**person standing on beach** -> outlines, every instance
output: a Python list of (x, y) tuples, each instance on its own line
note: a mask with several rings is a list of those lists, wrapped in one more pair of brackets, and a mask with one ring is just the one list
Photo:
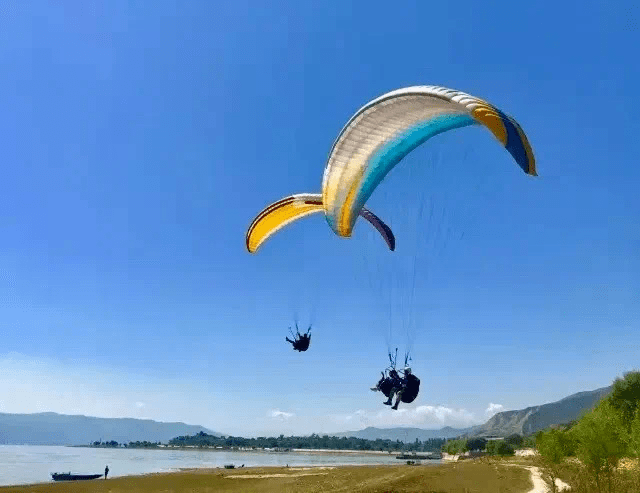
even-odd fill
[(109, 471), (109, 467), (107, 466), (109, 465), (105, 466), (105, 471), (104, 473), (105, 479), (106, 481)]

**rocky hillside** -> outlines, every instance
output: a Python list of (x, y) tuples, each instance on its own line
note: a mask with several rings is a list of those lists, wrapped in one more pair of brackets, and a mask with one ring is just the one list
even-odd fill
[(497, 413), (484, 424), (477, 427), (466, 433), (467, 436), (507, 436), (514, 433), (529, 435), (555, 424), (565, 424), (577, 419), (584, 412), (590, 409), (601, 399), (611, 392), (612, 387), (606, 387), (595, 390), (576, 393), (555, 402), (526, 408), (521, 410), (507, 411)]
[(529, 435), (553, 425), (568, 423), (579, 418), (582, 413), (590, 409), (611, 391), (612, 387), (606, 387), (595, 390), (576, 393), (555, 402), (529, 407), (525, 409), (497, 413), (484, 424), (464, 429), (456, 429), (449, 427), (436, 430), (428, 430), (416, 428), (397, 428), (383, 429), (370, 427), (357, 431), (338, 433), (333, 434), (339, 437), (344, 436), (362, 438), (371, 440), (382, 439), (400, 440), (406, 442), (412, 442), (417, 438), (422, 441), (432, 438), (449, 438), (479, 436), (485, 437), (490, 436), (504, 437), (514, 433)]

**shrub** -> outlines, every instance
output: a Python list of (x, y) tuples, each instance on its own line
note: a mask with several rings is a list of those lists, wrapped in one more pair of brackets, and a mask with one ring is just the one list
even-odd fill
[(514, 455), (515, 451), (514, 448), (503, 440), (489, 440), (486, 446), (486, 450), (489, 455), (493, 455), (506, 456)]
[(522, 446), (524, 441), (524, 439), (521, 434), (515, 433), (510, 435), (505, 438), (505, 442), (514, 447), (514, 448), (518, 448)]

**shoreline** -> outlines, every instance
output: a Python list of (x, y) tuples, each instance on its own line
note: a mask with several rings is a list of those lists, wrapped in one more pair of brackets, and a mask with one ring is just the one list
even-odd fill
[[(223, 466), (207, 467), (181, 467), (168, 471), (159, 471), (136, 474), (130, 474), (115, 476), (110, 476), (106, 481), (114, 481), (141, 478), (160, 476), (168, 476), (180, 474), (186, 474), (201, 475), (225, 473), (227, 477), (231, 476), (235, 477), (239, 473), (244, 476), (251, 477), (245, 473), (245, 471), (272, 470), (287, 472), (305, 471), (314, 470), (331, 470), (345, 468), (360, 468), (399, 467), (405, 464), (401, 461), (397, 464), (351, 464), (329, 465), (282, 466), (264, 466), (260, 465), (256, 466), (250, 466), (236, 467), (232, 469), (227, 469)], [(52, 479), (40, 482), (9, 485), (0, 485), (0, 492), (12, 488), (23, 488), (38, 487), (46, 485), (94, 484), (101, 481), (105, 481), (104, 477), (92, 480), (80, 481), (65, 481), (57, 482)], [(286, 476), (295, 476), (295, 474), (287, 474)]]
[[(405, 464), (385, 465), (381, 464), (359, 465), (329, 465), (285, 467), (281, 466), (259, 466), (231, 469), (221, 467), (183, 468), (169, 472), (157, 472), (111, 477), (104, 482), (104, 478), (87, 481), (33, 483), (0, 487), (0, 493), (15, 493), (27, 491), (31, 493), (44, 493), (53, 491), (68, 492), (84, 492), (141, 493), (161, 491), (172, 491), (176, 493), (204, 493), (221, 490), (231, 493), (249, 491), (261, 491), (270, 492), (291, 491), (310, 492), (335, 491), (335, 484), (341, 484), (345, 490), (359, 491), (364, 488), (372, 493), (393, 490), (398, 492), (413, 491), (418, 487), (422, 489), (427, 485), (435, 491), (462, 490), (481, 481), (483, 486), (477, 493), (486, 493), (498, 491), (529, 491), (533, 474), (524, 467), (511, 467), (507, 464), (486, 463), (472, 460), (461, 463), (439, 463), (437, 468), (426, 464), (409, 465)], [(513, 490), (514, 482), (520, 485)], [(534, 489), (529, 492), (540, 493)]]
[[(204, 449), (180, 448), (169, 448), (174, 454), (173, 460), (159, 459), (167, 456), (161, 453), (157, 455), (152, 451), (143, 453), (141, 449), (121, 449), (105, 451), (113, 462), (108, 461), (111, 470), (108, 480), (131, 477), (141, 477), (151, 474), (166, 474), (189, 471), (193, 472), (208, 471), (243, 471), (249, 469), (272, 467), (293, 471), (303, 467), (309, 468), (332, 467), (396, 466), (406, 464), (406, 460), (395, 458), (400, 452), (394, 451), (339, 449), (303, 449), (295, 448), (287, 450), (260, 449), (236, 450), (208, 448)], [(51, 473), (70, 470), (75, 473), (87, 473), (81, 461), (67, 466), (51, 464), (51, 466), (38, 469), (36, 474), (30, 473), (11, 475), (0, 483), (0, 488), (58, 483), (51, 479)], [(150, 457), (149, 461), (150, 467), (131, 467), (126, 464), (132, 454)], [(416, 460), (417, 464), (439, 465), (442, 460)], [(218, 452), (221, 454), (202, 454), (203, 451), (210, 452)], [(77, 449), (92, 449), (95, 447), (73, 447)], [(226, 469), (225, 465), (234, 465), (233, 469)], [(87, 484), (84, 480), (80, 484)]]

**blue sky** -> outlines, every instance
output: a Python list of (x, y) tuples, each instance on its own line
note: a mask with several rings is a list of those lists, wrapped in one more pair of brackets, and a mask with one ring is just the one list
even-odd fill
[[(321, 433), (375, 426), (413, 425), (427, 428), (483, 422), (492, 412), (549, 402), (575, 392), (605, 386), (623, 372), (637, 367), (640, 342), (640, 175), (637, 156), (639, 70), (631, 49), (639, 44), (638, 7), (629, 2), (535, 2), (382, 3), (362, 2), (191, 2), (9, 2), (0, 12), (0, 141), (4, 160), (0, 210), (0, 412), (59, 412), (183, 421), (238, 435)], [(279, 233), (254, 256), (244, 250), (245, 228), (264, 206), (291, 193), (318, 192), (328, 152), (341, 127), (360, 106), (389, 90), (420, 84), (444, 85), (486, 99), (520, 121), (534, 148), (540, 177), (527, 177), (486, 130), (469, 127), (436, 137), (406, 157), (374, 193), (367, 206), (393, 226), (399, 246), (393, 254), (365, 223), (347, 240), (335, 236), (321, 217), (311, 217)], [(381, 404), (383, 397), (368, 390), (385, 364), (388, 344), (404, 350), (411, 341), (414, 372), (423, 379), (419, 399), (396, 414)], [(308, 353), (293, 352), (283, 339), (295, 316), (304, 324), (314, 322), (312, 345)]]

